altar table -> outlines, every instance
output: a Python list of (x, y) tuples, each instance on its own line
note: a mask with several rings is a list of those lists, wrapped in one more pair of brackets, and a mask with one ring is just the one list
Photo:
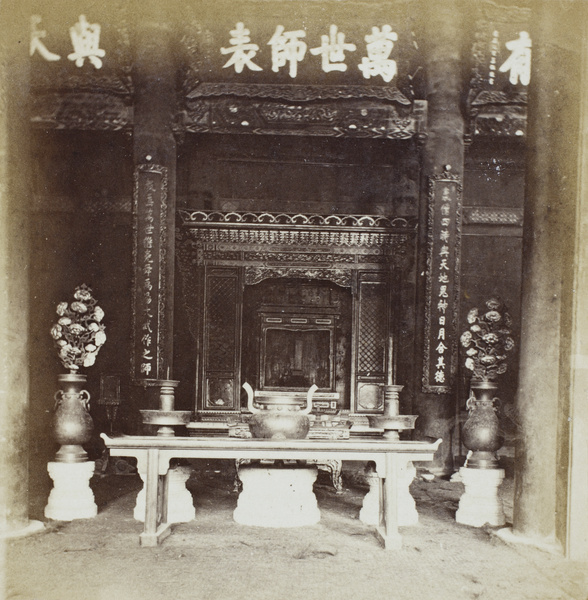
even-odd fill
[(155, 547), (171, 533), (171, 524), (167, 520), (167, 494), (169, 465), (172, 458), (276, 460), (335, 460), (374, 461), (381, 482), (380, 507), (380, 524), (375, 530), (386, 549), (401, 549), (402, 539), (398, 529), (398, 474), (408, 461), (431, 461), (441, 441), (432, 443), (416, 441), (394, 441), (381, 438), (353, 438), (345, 440), (286, 440), (198, 437), (124, 436), (111, 438), (102, 432), (102, 437), (112, 456), (133, 457), (137, 459), (139, 472), (146, 473), (145, 488), (146, 495), (144, 529), (140, 536), (140, 545)]

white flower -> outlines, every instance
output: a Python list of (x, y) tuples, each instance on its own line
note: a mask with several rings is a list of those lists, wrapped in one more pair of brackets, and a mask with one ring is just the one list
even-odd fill
[(104, 315), (104, 311), (98, 306), (96, 306), (94, 310), (93, 317), (97, 322), (99, 322), (103, 319)]
[(462, 346), (466, 347), (470, 346), (470, 345), (472, 341), (472, 335), (470, 331), (466, 331), (461, 335), (460, 340)]
[(92, 298), (91, 294), (91, 290), (90, 290), (84, 285), (77, 287), (73, 297), (77, 300), (83, 301), (87, 301), (91, 299)]
[(88, 326), (88, 329), (93, 332), (96, 332), (100, 330), (100, 326), (95, 322), (91, 322)]
[(487, 301), (486, 300), (486, 305), (489, 309), (493, 310), (497, 310), (501, 307), (501, 303), (498, 299), (494, 298), (492, 298)]
[(71, 333), (75, 335), (79, 335), (85, 331), (85, 328), (81, 325), (77, 323), (73, 323), (72, 325), (71, 323), (70, 329)]
[(492, 365), (496, 363), (497, 361), (496, 357), (491, 355), (486, 355), (479, 358), (480, 362), (486, 365)]
[(465, 367), (468, 369), (473, 371), (475, 369), (475, 365), (473, 359), (471, 358), (467, 358), (465, 362)]
[(84, 358), (83, 365), (84, 367), (88, 367), (94, 365), (96, 358), (96, 353), (91, 352), (93, 353), (88, 353)]
[(500, 321), (502, 317), (500, 313), (497, 311), (489, 311), (485, 314), (485, 318), (489, 321), (495, 322)]
[(468, 356), (472, 356), (472, 357), (478, 354), (478, 351), (474, 348), (472, 347), (467, 350), (466, 353)]
[(96, 346), (95, 345), (90, 343), (85, 346), (85, 350), (89, 352), (93, 352), (96, 350)]
[(489, 344), (494, 344), (498, 343), (499, 339), (499, 337), (494, 333), (489, 333), (482, 336), (482, 340)]
[(504, 347), (506, 351), (509, 351), (513, 349), (515, 345), (514, 341), (512, 338), (508, 337), (504, 339)]
[(95, 342), (96, 346), (100, 347), (101, 346), (105, 343), (106, 339), (106, 335), (104, 331), (98, 331), (96, 334), (95, 338)]
[(87, 305), (82, 302), (73, 302), (71, 305), (71, 309), (77, 312), (82, 314), (87, 313), (88, 309)]
[(66, 302), (62, 302), (58, 304), (56, 311), (59, 316), (63, 316), (65, 313), (68, 307), (68, 303)]
[(72, 323), (71, 319), (67, 317), (63, 317), (58, 320), (58, 324), (64, 326), (66, 326)]
[(469, 324), (475, 323), (476, 320), (478, 316), (478, 309), (474, 308), (469, 311), (469, 312), (467, 316), (467, 320)]
[(55, 324), (51, 329), (51, 336), (56, 340), (58, 340), (62, 335), (62, 328), (60, 324)]

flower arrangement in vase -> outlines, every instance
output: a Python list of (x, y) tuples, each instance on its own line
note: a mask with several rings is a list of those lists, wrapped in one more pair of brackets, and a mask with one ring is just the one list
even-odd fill
[(87, 462), (87, 454), (81, 445), (90, 441), (93, 428), (93, 422), (89, 412), (90, 394), (82, 388), (86, 382), (86, 375), (79, 373), (80, 368), (93, 366), (98, 353), (106, 341), (105, 326), (103, 322), (104, 312), (98, 305), (92, 294), (92, 290), (84, 284), (75, 289), (73, 302), (59, 302), (56, 311), (59, 318), (51, 329), (51, 335), (55, 343), (61, 363), (70, 373), (58, 375), (58, 380), (63, 387), (55, 395), (54, 433), (57, 441), (61, 445), (56, 457), (57, 462)]
[(498, 388), (496, 379), (507, 371), (507, 363), (508, 353), (514, 349), (515, 344), (511, 334), (512, 320), (502, 301), (496, 298), (491, 298), (485, 302), (485, 308), (482, 312), (477, 308), (470, 309), (467, 318), (470, 327), (460, 337), (461, 344), (466, 350), (465, 366), (472, 374), (470, 385), (470, 395), (466, 404), (469, 416), (462, 429), (463, 445), (471, 451), (466, 463), (467, 468), (498, 468), (498, 462), (494, 453), (505, 443), (496, 412), (495, 395)]
[(58, 355), (64, 367), (72, 373), (77, 373), (81, 367), (88, 367), (94, 365), (98, 352), (106, 341), (105, 326), (102, 322), (104, 313), (92, 295), (92, 290), (87, 285), (83, 284), (75, 289), (73, 303), (61, 302), (57, 305), (56, 313), (60, 317), (50, 330), (58, 351)]
[(507, 354), (514, 349), (515, 343), (511, 336), (512, 319), (501, 301), (496, 298), (491, 298), (485, 302), (487, 310), (483, 312), (476, 308), (471, 309), (468, 314), (467, 319), (470, 326), (460, 337), (460, 341), (466, 352), (465, 367), (472, 372), (472, 378), (483, 381), (495, 381), (498, 376), (506, 372), (507, 368)]

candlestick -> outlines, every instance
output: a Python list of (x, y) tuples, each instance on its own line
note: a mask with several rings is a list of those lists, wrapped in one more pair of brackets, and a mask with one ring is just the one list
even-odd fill
[(394, 343), (392, 334), (391, 336), (390, 334), (388, 342), (388, 350), (387, 373), (387, 385), (393, 385), (394, 374), (393, 371), (394, 370), (393, 363), (394, 363), (393, 350)]
[(170, 385), (162, 385), (160, 392), (160, 410), (165, 411), (174, 411), (174, 388)]

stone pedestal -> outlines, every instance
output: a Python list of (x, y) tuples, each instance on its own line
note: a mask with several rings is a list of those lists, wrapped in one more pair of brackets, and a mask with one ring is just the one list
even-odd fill
[[(186, 486), (186, 482), (190, 476), (191, 472), (191, 467), (178, 467), (171, 469), (168, 473), (168, 506), (167, 523), (180, 523), (192, 521), (195, 517), (195, 509), (192, 496)], [(145, 518), (145, 498), (146, 496), (145, 487), (138, 493), (134, 510), (134, 518), (139, 521), (144, 522)], [(144, 483), (146, 477), (146, 473), (139, 471), (139, 475)]]
[(48, 462), (48, 473), (53, 480), (54, 486), (49, 496), (48, 502), (44, 512), (45, 516), (49, 519), (64, 521), (70, 521), (75, 519), (92, 518), (97, 515), (97, 506), (94, 500), (94, 495), (89, 484), (95, 468), (95, 464), (93, 461), (74, 463)]
[(243, 485), (243, 490), (239, 496), (238, 503), (233, 515), (235, 521), (243, 525), (266, 527), (295, 527), (313, 525), (320, 521), (320, 513), (313, 490), (313, 485), (318, 473), (317, 468), (279, 468), (254, 466), (239, 469), (238, 475)]
[(465, 487), (465, 493), (461, 496), (456, 517), (456, 522), (477, 527), (481, 527), (487, 524), (491, 526), (501, 526), (505, 524), (505, 517), (502, 503), (498, 495), (498, 489), (504, 478), (505, 474), (504, 469), (474, 469), (462, 467), (459, 472)]
[[(409, 487), (416, 475), (416, 469), (411, 461), (406, 466), (400, 470), (397, 484), (398, 486), (398, 526), (409, 526), (418, 524), (418, 513), (416, 509), (415, 501), (409, 491)], [(362, 508), (359, 514), (359, 518), (363, 523), (375, 526), (379, 526), (380, 497), (380, 479), (375, 471), (370, 471), (367, 475), (368, 483), (370, 487), (369, 491), (364, 498)]]

